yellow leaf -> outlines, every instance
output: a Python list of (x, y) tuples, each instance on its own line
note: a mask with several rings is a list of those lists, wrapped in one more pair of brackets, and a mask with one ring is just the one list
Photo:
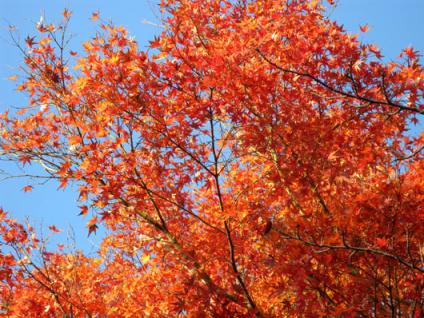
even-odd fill
[(109, 60), (111, 64), (117, 64), (119, 61), (119, 56), (117, 55), (113, 55)]
[(141, 259), (143, 263), (145, 263), (149, 261), (150, 259), (150, 255), (143, 255)]

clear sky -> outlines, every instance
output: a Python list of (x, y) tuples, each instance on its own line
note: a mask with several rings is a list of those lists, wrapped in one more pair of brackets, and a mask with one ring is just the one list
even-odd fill
[[(53, 22), (60, 19), (62, 10), (66, 7), (73, 12), (70, 29), (74, 36), (71, 46), (77, 51), (82, 42), (95, 34), (96, 24), (89, 20), (91, 13), (99, 9), (102, 19), (112, 19), (115, 24), (124, 25), (138, 41), (141, 48), (146, 47), (149, 39), (161, 30), (144, 21), (157, 22), (156, 14), (158, 10), (155, 0), (124, 0), (118, 1), (86, 0), (82, 1), (44, 0), (0, 0), (0, 112), (15, 106), (23, 106), (26, 102), (25, 96), (15, 91), (15, 83), (7, 80), (7, 77), (18, 73), (18, 68), (22, 60), (17, 49), (11, 42), (8, 30), (8, 24), (15, 25), (22, 39), (27, 35), (35, 33), (34, 26), (42, 14), (49, 21)], [(331, 18), (335, 19), (351, 32), (358, 33), (360, 25), (369, 24), (369, 33), (361, 34), (360, 39), (367, 42), (376, 44), (381, 50), (386, 60), (396, 59), (403, 47), (412, 46), (424, 54), (424, 0), (340, 0), (338, 6), (331, 14)], [(74, 188), (56, 191), (58, 185), (53, 183), (37, 186), (30, 192), (24, 193), (20, 190), (29, 180), (13, 179), (0, 182), (0, 206), (13, 213), (16, 218), (21, 220), (27, 215), (34, 224), (45, 226), (55, 224), (60, 228), (67, 229), (71, 224), (74, 229), (78, 247), (88, 250), (99, 238), (87, 238), (87, 233), (84, 227), (86, 220), (79, 216)], [(7, 170), (15, 169), (9, 164), (0, 162), (0, 169)], [(59, 239), (65, 239), (67, 234), (63, 233)]]

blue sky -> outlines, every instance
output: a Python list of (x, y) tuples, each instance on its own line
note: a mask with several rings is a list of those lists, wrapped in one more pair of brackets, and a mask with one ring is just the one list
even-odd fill
[[(7, 77), (18, 73), (18, 67), (21, 63), (21, 58), (16, 47), (11, 42), (8, 32), (8, 24), (15, 25), (23, 40), (27, 34), (34, 34), (34, 26), (42, 14), (49, 21), (53, 22), (60, 19), (64, 7), (69, 8), (73, 13), (70, 29), (74, 36), (71, 47), (77, 50), (82, 42), (95, 34), (96, 24), (89, 20), (91, 13), (99, 9), (102, 19), (112, 19), (114, 23), (125, 26), (138, 41), (141, 48), (146, 47), (149, 39), (161, 30), (144, 21), (156, 22), (158, 9), (155, 0), (127, 0), (115, 1), (87, 0), (83, 1), (37, 0), (0, 0), (0, 112), (15, 106), (24, 106), (26, 101), (25, 96), (15, 91), (15, 83), (7, 80)], [(424, 0), (340, 0), (339, 5), (331, 14), (332, 18), (343, 24), (348, 31), (358, 33), (360, 25), (368, 24), (370, 28), (368, 33), (360, 35), (360, 40), (378, 45), (387, 60), (396, 59), (403, 47), (412, 46), (424, 53)], [(26, 215), (38, 226), (56, 224), (59, 228), (66, 229), (71, 225), (74, 229), (77, 246), (87, 251), (98, 241), (98, 237), (87, 238), (87, 233), (84, 227), (86, 220), (76, 216), (79, 212), (76, 201), (77, 196), (73, 188), (56, 191), (58, 185), (52, 182), (45, 185), (36, 186), (32, 192), (25, 193), (20, 190), (24, 185), (28, 184), (28, 180), (12, 179), (0, 182), (0, 206), (13, 213), (16, 218), (22, 220)], [(9, 164), (0, 162), (0, 169), (9, 170), (15, 169)], [(65, 239), (67, 235), (65, 230), (58, 239)]]

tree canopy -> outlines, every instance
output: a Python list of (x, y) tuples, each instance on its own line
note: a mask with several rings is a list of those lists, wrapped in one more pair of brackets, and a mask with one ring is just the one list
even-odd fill
[(24, 57), (24, 77), (17, 88), (29, 95), (29, 105), (15, 113), (4, 112), (0, 118), (0, 155), (22, 165), (41, 164), (44, 178), (56, 179), (62, 188), (71, 183), (78, 186), (81, 215), (86, 216), (88, 233), (94, 233), (100, 224), (109, 230), (95, 257), (79, 251), (50, 250), (30, 225), (17, 223), (7, 212), (0, 212), (0, 317), (415, 317), (424, 316), (424, 192), (423, 133), (412, 134), (410, 129), (424, 114), (424, 69), (414, 48), (405, 48), (397, 61), (384, 62), (376, 45), (365, 44), (326, 16), (323, 2), (314, 0), (255, 1), (197, 0), (161, 0), (163, 32), (143, 51), (123, 27), (101, 21), (97, 12), (91, 18), (99, 22), (99, 31), (79, 52), (69, 51), (66, 31), (72, 12), (65, 10), (60, 25), (39, 21), (35, 37), (28, 36), (23, 45), (17, 44)]

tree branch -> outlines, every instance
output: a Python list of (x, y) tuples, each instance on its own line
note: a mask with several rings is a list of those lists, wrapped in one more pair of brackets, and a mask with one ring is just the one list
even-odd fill
[(333, 92), (341, 95), (347, 97), (356, 99), (372, 104), (381, 105), (385, 105), (407, 111), (424, 115), (424, 111), (417, 108), (410, 107), (389, 101), (389, 100), (385, 101), (381, 101), (366, 97), (356, 94), (356, 95), (346, 91), (333, 87), (327, 83), (320, 79), (308, 73), (304, 73), (289, 69), (286, 69), (278, 65), (266, 56), (262, 52), (258, 47), (256, 50), (263, 59), (269, 64), (279, 70), (285, 73), (288, 73), (302, 77), (308, 78), (325, 88)]

